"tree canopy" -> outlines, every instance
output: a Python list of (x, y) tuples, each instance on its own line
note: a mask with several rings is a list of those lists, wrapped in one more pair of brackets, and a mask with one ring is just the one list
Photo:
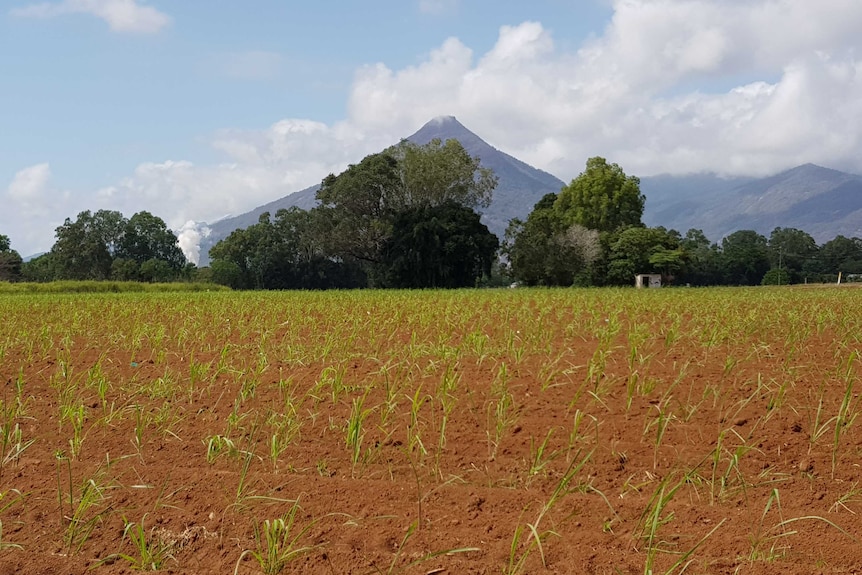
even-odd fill
[(107, 279), (157, 281), (171, 281), (183, 275), (187, 262), (177, 243), (177, 237), (167, 227), (163, 220), (145, 211), (137, 213), (128, 220), (118, 211), (101, 210), (93, 213), (88, 210), (79, 213), (75, 221), (68, 218), (56, 231), (56, 240), (51, 250), (49, 258), (40, 258), (31, 273), (43, 280), (50, 279), (100, 280)]
[(408, 288), (455, 288), (475, 286), (478, 279), (490, 275), (492, 263), (499, 244), (497, 237), (489, 231), (475, 211), (452, 200), (437, 205), (423, 204), (399, 212), (394, 222), (392, 234), (385, 248), (386, 283), (389, 287)]
[(18, 252), (12, 249), (9, 237), (4, 235), (0, 234), (0, 281), (18, 281), (21, 277), (22, 259)]
[(590, 266), (601, 254), (599, 233), (577, 224), (566, 226), (560, 213), (556, 208), (557, 194), (546, 194), (535, 206), (526, 221), (513, 220), (507, 230), (505, 252), (509, 260), (509, 266), (514, 276), (525, 285), (568, 285), (587, 282), (586, 275)]
[(240, 289), (317, 289), (358, 287), (364, 284), (364, 276), (356, 264), (327, 257), (319, 222), (320, 212), (293, 208), (279, 210), (273, 220), (268, 212), (262, 213), (257, 224), (245, 229), (236, 230), (210, 250), (214, 281)]
[(593, 157), (587, 161), (585, 170), (559, 193), (555, 206), (567, 225), (576, 224), (602, 232), (613, 232), (624, 226), (640, 226), (645, 203), (645, 196), (641, 193), (639, 178), (632, 176), (627, 176), (619, 165), (609, 163), (602, 157)]
[(763, 277), (770, 268), (767, 239), (753, 230), (741, 230), (724, 237), (721, 244), (722, 264), (725, 274), (725, 283), (737, 285), (757, 285), (761, 283)]
[(423, 147), (404, 139), (390, 151), (398, 160), (399, 172), (401, 183), (397, 204), (393, 206), (396, 210), (421, 205), (440, 206), (452, 202), (470, 208), (485, 208), (489, 206), (498, 180), (491, 170), (481, 167), (479, 158), (470, 156), (458, 140), (452, 138), (443, 143), (440, 139), (433, 139)]

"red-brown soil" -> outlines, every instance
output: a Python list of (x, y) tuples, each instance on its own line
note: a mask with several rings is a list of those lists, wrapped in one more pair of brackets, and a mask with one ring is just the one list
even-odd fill
[[(358, 574), (389, 573), (573, 573), (620, 574), (684, 572), (692, 574), (862, 573), (862, 421), (857, 420), (862, 316), (856, 290), (549, 291), (287, 294), (228, 294), (4, 297), (0, 301), (0, 383), (4, 384), (0, 467), (0, 573), (132, 573), (140, 556), (129, 537), (140, 524), (148, 545), (165, 550), (162, 571), (177, 573), (262, 573), (262, 567), (245, 550), (256, 550), (255, 528), (286, 514), (298, 500), (291, 538), (305, 551), (284, 566), (284, 573)], [(80, 509), (85, 487), (100, 489), (92, 507)], [(349, 445), (350, 420), (361, 420), (353, 445)], [(273, 437), (284, 449), (271, 457)]]

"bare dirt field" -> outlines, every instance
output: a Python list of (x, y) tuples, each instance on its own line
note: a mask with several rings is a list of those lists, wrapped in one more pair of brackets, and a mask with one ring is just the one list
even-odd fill
[(862, 292), (853, 289), (782, 289), (735, 290), (507, 290), (499, 291), (5, 296), (0, 299), (0, 521), (0, 573), (120, 573), (156, 569), (171, 573), (476, 574), (546, 573), (833, 574), (862, 573), (862, 421), (858, 421)]

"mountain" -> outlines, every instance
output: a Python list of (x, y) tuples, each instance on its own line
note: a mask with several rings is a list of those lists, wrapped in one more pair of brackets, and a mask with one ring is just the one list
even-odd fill
[[(493, 170), (499, 180), (490, 206), (482, 211), (482, 220), (492, 232), (502, 238), (509, 221), (514, 217), (525, 218), (541, 197), (548, 193), (556, 193), (566, 184), (549, 173), (537, 169), (491, 146), (460, 123), (454, 116), (434, 118), (406, 139), (418, 145), (424, 145), (436, 138), (443, 140), (457, 139), (471, 156), (478, 157), (482, 166)], [(257, 223), (259, 216), (267, 211), (274, 215), (279, 209), (295, 206), (308, 210), (316, 205), (315, 195), (320, 185), (316, 185), (283, 197), (238, 216), (223, 219), (210, 226), (210, 235), (201, 242), (201, 265), (208, 265), (209, 259), (208, 255), (209, 249), (236, 229), (244, 228)]]
[(806, 164), (769, 177), (759, 179), (747, 178), (723, 179), (713, 175), (681, 176), (662, 176), (642, 179), (641, 188), (647, 198), (644, 221), (648, 226), (660, 225), (678, 230), (683, 233), (690, 228), (699, 228), (713, 241), (719, 241), (728, 234), (741, 229), (753, 229), (767, 237), (775, 227), (797, 228), (807, 231), (820, 245), (840, 234), (848, 237), (862, 236), (862, 176), (847, 173), (811, 164)]

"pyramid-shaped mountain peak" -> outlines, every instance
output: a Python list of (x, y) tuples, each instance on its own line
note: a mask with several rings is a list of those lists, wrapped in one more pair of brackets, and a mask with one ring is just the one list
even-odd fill
[(486, 147), (490, 149), (489, 145), (459, 122), (455, 116), (439, 116), (430, 120), (412, 135), (406, 139), (418, 145), (424, 145), (436, 138), (444, 141), (448, 139), (457, 139), (469, 151), (475, 153), (479, 151), (478, 148)]

